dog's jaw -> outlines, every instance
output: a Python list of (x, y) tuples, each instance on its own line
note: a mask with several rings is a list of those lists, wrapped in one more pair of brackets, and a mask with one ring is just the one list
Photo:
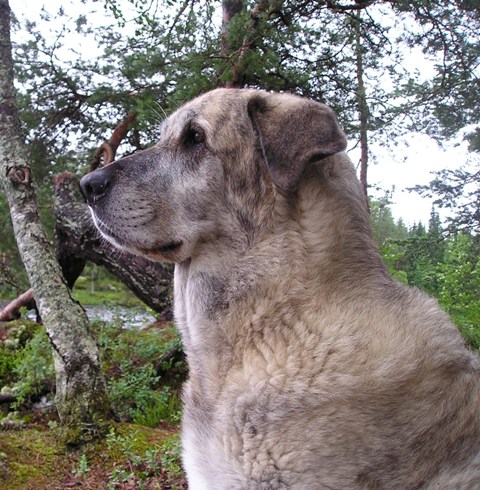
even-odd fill
[(103, 238), (117, 248), (128, 252), (148, 258), (150, 260), (160, 262), (181, 262), (189, 257), (184, 257), (185, 251), (184, 241), (179, 239), (153, 245), (147, 248), (143, 247), (142, 244), (130, 243), (116, 234), (114, 230), (100, 219), (92, 206), (89, 206), (90, 213), (96, 228), (100, 233)]

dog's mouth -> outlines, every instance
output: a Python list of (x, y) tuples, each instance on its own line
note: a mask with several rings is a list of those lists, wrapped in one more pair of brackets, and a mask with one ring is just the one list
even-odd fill
[(151, 247), (147, 248), (137, 248), (140, 253), (146, 257), (151, 259), (170, 260), (174, 260), (176, 254), (179, 252), (183, 245), (183, 241), (173, 241), (160, 246)]
[(183, 243), (182, 241), (174, 241), (176, 242), (171, 242), (164, 245), (153, 250), (153, 252), (157, 252), (161, 254), (167, 254), (172, 253), (177, 251), (182, 247)]
[(173, 258), (177, 252), (183, 247), (183, 241), (179, 240), (172, 241), (162, 244), (145, 247), (137, 243), (131, 242), (120, 236), (109, 226), (104, 223), (96, 216), (92, 213), (96, 225), (103, 237), (113, 244), (115, 246), (119, 248), (128, 250), (134, 253), (139, 254), (152, 259), (164, 258), (167, 260), (171, 257)]

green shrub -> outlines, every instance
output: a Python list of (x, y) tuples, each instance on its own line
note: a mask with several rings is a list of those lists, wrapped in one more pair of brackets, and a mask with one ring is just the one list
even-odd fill
[[(176, 390), (184, 378), (186, 365), (176, 366), (170, 361), (160, 366), (156, 366), (164, 354), (174, 347), (178, 347), (179, 337), (173, 326), (162, 329), (125, 329), (119, 321), (108, 323), (94, 323), (92, 329), (98, 341), (103, 362), (103, 368), (106, 375), (108, 391), (112, 406), (121, 420), (129, 421), (155, 428), (161, 421), (177, 424), (180, 417), (180, 402)], [(50, 342), (43, 328), (36, 326), (28, 338), (21, 329), (7, 341), (0, 343), (0, 388), (7, 385), (17, 398), (14, 409), (25, 408), (31, 400), (48, 389), (53, 389), (55, 382), (55, 375)], [(168, 371), (168, 379), (162, 379), (156, 369)]]
[(4, 346), (0, 346), (0, 389), (7, 385), (11, 384), (15, 379), (15, 369), (21, 358), (20, 353), (16, 350)]
[(23, 350), (18, 353), (19, 359), (14, 369), (16, 380), (13, 389), (17, 397), (14, 407), (18, 408), (31, 398), (45, 391), (45, 387), (53, 385), (55, 377), (52, 355), (51, 345), (44, 329), (39, 329), (34, 335), (32, 339), (27, 342)]
[(132, 411), (132, 418), (133, 422), (150, 427), (157, 427), (161, 421), (167, 421), (173, 424), (178, 424), (180, 420), (181, 406), (181, 401), (176, 392), (172, 393), (168, 386), (159, 391), (154, 392), (150, 401), (141, 405)]
[(117, 415), (123, 420), (132, 420), (136, 412), (142, 408), (151, 404), (155, 399), (156, 395), (155, 388), (158, 384), (159, 378), (151, 364), (136, 366), (129, 360), (125, 360), (119, 364), (120, 374), (116, 377), (111, 377), (107, 381), (109, 396)]

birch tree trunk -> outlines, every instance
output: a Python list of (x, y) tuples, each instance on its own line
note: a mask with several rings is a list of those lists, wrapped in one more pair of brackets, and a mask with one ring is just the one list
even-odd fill
[(31, 172), (26, 162), (26, 153), (22, 139), (13, 83), (13, 67), (10, 36), (10, 9), (8, 0), (0, 0), (0, 177), (9, 206), (16, 239), (42, 319), (53, 347), (56, 375), (56, 405), (62, 423), (64, 440), (70, 444), (76, 444), (96, 436), (105, 430), (110, 416), (110, 409), (97, 346), (89, 333), (89, 324), (83, 309), (72, 299), (39, 218)]

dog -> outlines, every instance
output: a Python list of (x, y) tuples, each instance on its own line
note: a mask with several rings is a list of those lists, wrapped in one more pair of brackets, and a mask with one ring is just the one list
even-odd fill
[(190, 369), (183, 395), (184, 406), (182, 426), (183, 463), (191, 490), (361, 489), (480, 489), (480, 403), (479, 358), (467, 349), (457, 329), (433, 299), (418, 290), (401, 285), (388, 275), (372, 238), (366, 199), (345, 150), (347, 141), (331, 108), (300, 96), (249, 89), (215, 89), (184, 105), (162, 123), (156, 145), (85, 176), (80, 183), (100, 233), (114, 245), (154, 260), (174, 262), (174, 310)]

